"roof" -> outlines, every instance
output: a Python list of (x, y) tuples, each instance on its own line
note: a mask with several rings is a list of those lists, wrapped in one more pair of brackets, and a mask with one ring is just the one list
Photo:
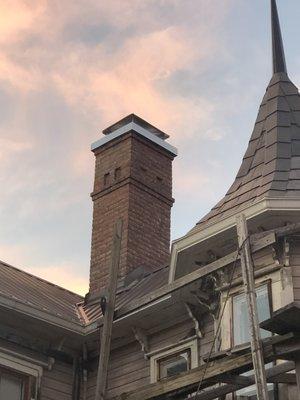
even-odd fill
[[(83, 327), (99, 320), (102, 316), (99, 298), (92, 302), (85, 302), (83, 297), (40, 278), (0, 261), (0, 305), (3, 298), (9, 299), (21, 304), (26, 305), (33, 309), (39, 310), (53, 316), (62, 318)], [(117, 294), (116, 307), (117, 311), (128, 304), (132, 301), (157, 289), (168, 283), (168, 267), (163, 268), (148, 274), (141, 279), (133, 281), (130, 285), (119, 290)]]
[(135, 123), (140, 126), (147, 130), (156, 136), (164, 140), (168, 139), (169, 135), (162, 131), (143, 119), (133, 113), (128, 115), (112, 125), (103, 130), (103, 135), (108, 135), (131, 122)]
[(80, 324), (81, 322), (77, 309), (76, 304), (82, 301), (82, 296), (81, 296), (47, 281), (0, 261), (0, 296), (48, 313), (50, 315), (58, 316), (70, 321)]
[[(165, 267), (150, 273), (139, 280), (136, 280), (126, 287), (118, 291), (116, 301), (115, 311), (119, 310), (123, 307), (129, 304), (130, 302), (150, 293), (155, 290), (167, 284), (168, 282), (169, 271), (169, 267)], [(88, 303), (83, 302), (77, 306), (81, 317), (87, 325), (94, 322), (103, 316), (100, 306), (100, 301)]]
[(243, 209), (264, 198), (300, 198), (300, 97), (297, 87), (292, 83), (287, 74), (276, 3), (272, 0), (273, 66), (274, 74), (268, 86), (260, 107), (253, 131), (245, 154), (234, 182), (220, 202), (215, 205), (209, 213), (197, 223), (191, 232), (202, 230), (208, 222), (213, 223), (223, 219), (230, 215), (239, 213)]

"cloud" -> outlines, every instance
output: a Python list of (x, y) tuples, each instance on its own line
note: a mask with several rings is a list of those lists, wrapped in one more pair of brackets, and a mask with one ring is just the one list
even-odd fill
[(64, 262), (56, 264), (45, 265), (37, 263), (34, 259), (33, 254), (34, 249), (32, 249), (27, 245), (13, 244), (15, 245), (0, 245), (0, 260), (4, 261), (11, 265), (18, 267), (27, 272), (49, 281), (79, 294), (84, 295), (88, 292), (88, 281), (82, 272), (82, 274), (78, 273), (78, 269), (82, 269), (82, 265), (78, 265), (70, 263)]
[[(174, 171), (175, 192), (183, 210), (187, 198), (193, 199), (193, 205), (204, 207), (213, 198), (218, 181), (216, 168), (208, 177), (207, 156), (213, 145), (222, 141), (227, 133), (227, 121), (221, 120), (219, 112), (229, 106), (228, 96), (219, 97), (219, 87), (213, 94), (211, 88), (216, 87), (214, 75), (210, 76), (215, 67), (217, 55), (226, 57), (228, 50), (224, 44), (225, 38), (220, 33), (234, 0), (224, 0), (221, 8), (218, 0), (196, 2), (192, 0), (116, 0), (112, 1), (80, 0), (68, 1), (50, 0), (2, 0), (0, 4), (0, 106), (12, 108), (0, 122), (0, 182), (3, 193), (0, 208), (0, 258), (19, 266), (27, 265), (31, 272), (63, 285), (67, 282), (73, 290), (84, 290), (83, 275), (88, 283), (91, 222), (91, 201), (88, 196), (92, 188), (93, 170), (93, 156), (89, 151), (90, 143), (96, 140), (101, 130), (128, 113), (134, 112), (171, 134), (171, 142), (178, 146), (183, 157)], [(234, 97), (230, 102), (230, 107), (236, 102)]]

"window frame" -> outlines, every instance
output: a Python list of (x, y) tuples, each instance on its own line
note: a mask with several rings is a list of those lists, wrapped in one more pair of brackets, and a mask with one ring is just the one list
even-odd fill
[(2, 367), (4, 366), (0, 365), (0, 386), (1, 384), (1, 374), (6, 375), (14, 377), (21, 379), (22, 382), (24, 386), (24, 391), (23, 395), (22, 400), (31, 400), (30, 396), (30, 392), (32, 376), (24, 374), (7, 367)]
[[(1, 348), (0, 351), (0, 369), (6, 371), (12, 375), (23, 377), (28, 383), (27, 385), (28, 389), (26, 395), (25, 400), (36, 400), (38, 397), (39, 389), (41, 385), (41, 380), (43, 372), (43, 369), (41, 365), (38, 365), (38, 360), (36, 364), (30, 361), (26, 360), (26, 356), (9, 351), (9, 349), (6, 353), (5, 349)], [(30, 397), (31, 386), (34, 382), (34, 397)]]
[[(233, 302), (234, 297), (238, 296), (245, 293), (244, 288), (240, 287), (238, 290), (231, 293), (230, 298), (231, 302), (230, 307), (230, 344), (231, 348), (245, 346), (245, 345), (250, 343), (250, 341), (243, 343), (239, 344), (235, 344), (234, 337), (234, 300)], [(266, 281), (255, 282), (255, 290), (263, 286), (267, 286), (267, 291), (269, 303), (270, 315), (271, 317), (273, 312), (272, 290), (272, 279), (268, 278), (270, 279), (264, 280)], [(272, 334), (269, 335), (272, 336)]]
[[(182, 344), (172, 346), (172, 347), (162, 351), (158, 352), (150, 357), (150, 382), (153, 383), (157, 382), (161, 380), (159, 377), (160, 367), (159, 363), (164, 359), (170, 358), (175, 355), (181, 353), (185, 351), (189, 352), (190, 358), (189, 362), (190, 366), (190, 370), (194, 369), (194, 368), (198, 367), (199, 362), (198, 357), (198, 342), (197, 338)], [(161, 379), (166, 379), (165, 377)]]

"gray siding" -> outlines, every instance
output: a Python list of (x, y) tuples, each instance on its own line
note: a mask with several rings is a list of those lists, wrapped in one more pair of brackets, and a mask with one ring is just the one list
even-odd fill
[(42, 379), (41, 396), (41, 400), (72, 400), (72, 389), (73, 375), (72, 366), (56, 361), (51, 371), (45, 370), (44, 371)]

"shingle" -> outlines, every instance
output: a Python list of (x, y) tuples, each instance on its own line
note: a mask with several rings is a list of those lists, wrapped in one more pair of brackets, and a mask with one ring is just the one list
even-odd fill
[(300, 157), (292, 157), (291, 162), (291, 169), (300, 169)]
[(300, 180), (300, 169), (294, 169), (290, 171), (289, 176), (291, 180)]
[(296, 111), (300, 111), (300, 96), (298, 95), (289, 95), (291, 96), (287, 96), (286, 99), (291, 109), (291, 110)]
[(300, 126), (300, 111), (295, 111), (293, 112), (293, 116), (295, 120), (295, 122), (298, 123), (296, 124)]
[(300, 141), (293, 141), (291, 145), (292, 149), (292, 156), (300, 156)]
[(284, 94), (280, 86), (280, 85), (276, 84), (278, 85), (274, 85), (268, 88), (267, 93), (267, 99), (269, 100), (276, 97), (284, 95)]
[(272, 160), (276, 158), (286, 158), (290, 159), (291, 155), (291, 144), (287, 143), (274, 143), (273, 145), (266, 148), (265, 153), (265, 162), (267, 163)]
[(249, 145), (246, 152), (244, 156), (244, 158), (247, 158), (254, 155), (258, 147), (260, 140), (259, 138), (252, 141), (250, 141)]
[(285, 191), (287, 187), (288, 183), (288, 181), (273, 181), (271, 185), (271, 190)]
[(263, 163), (264, 161), (265, 156), (265, 152), (264, 148), (260, 149), (255, 153), (254, 159), (253, 157), (252, 167), (254, 167), (258, 165)]
[(287, 185), (287, 189), (290, 190), (300, 190), (300, 180), (290, 180)]
[(280, 86), (283, 91), (285, 95), (295, 95), (299, 94), (297, 87), (290, 81), (288, 82), (282, 82), (281, 81)]
[(297, 125), (292, 125), (291, 128), (291, 139), (300, 140), (300, 127), (296, 126)]
[(279, 111), (267, 117), (266, 121), (265, 126), (266, 131), (271, 131), (273, 128), (278, 127), (290, 127), (291, 123), (291, 117), (290, 113), (281, 111)]
[(290, 133), (290, 126), (289, 128), (285, 127), (275, 127), (270, 131), (265, 133), (265, 143), (266, 147), (267, 147), (277, 142), (284, 142), (289, 143), (291, 140)]
[(267, 106), (265, 103), (265, 105), (261, 105), (260, 107), (256, 121), (256, 123), (258, 123), (265, 120), (265, 119), (268, 115)]
[(285, 172), (280, 171), (276, 171), (274, 175), (274, 180), (288, 181), (290, 176), (290, 172), (288, 171), (283, 171)]
[(251, 137), (251, 140), (253, 140), (260, 137), (261, 136), (264, 129), (264, 127), (265, 121), (257, 123), (256, 123), (253, 130)]
[(290, 111), (290, 107), (285, 97), (277, 97), (272, 99), (271, 99), (267, 102), (266, 109), (266, 114), (269, 115), (273, 114), (274, 112), (281, 111), (289, 112)]
[(249, 171), (251, 165), (252, 159), (253, 158), (247, 158), (249, 159), (244, 159), (242, 162), (242, 164), (238, 172), (237, 177), (240, 177), (246, 175)]
[(241, 183), (241, 180), (240, 179), (236, 179), (229, 189), (227, 193), (228, 194), (229, 194), (237, 190), (239, 187)]

